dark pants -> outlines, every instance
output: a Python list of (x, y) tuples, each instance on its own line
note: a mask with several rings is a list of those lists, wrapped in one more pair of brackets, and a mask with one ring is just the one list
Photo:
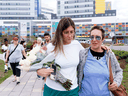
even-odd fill
[(20, 69), (16, 68), (19, 64), (19, 62), (15, 63), (10, 63), (11, 67), (13, 71), (13, 75), (16, 75), (16, 77), (20, 77), (21, 71), (20, 73)]

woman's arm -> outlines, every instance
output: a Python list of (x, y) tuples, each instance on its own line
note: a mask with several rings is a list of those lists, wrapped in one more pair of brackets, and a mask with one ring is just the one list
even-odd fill
[(25, 48), (22, 52), (22, 53), (26, 58)]
[(7, 49), (6, 56), (5, 62), (7, 62), (7, 59), (9, 55), (10, 51), (8, 50)]
[[(114, 53), (112, 51), (111, 56), (111, 62), (112, 66), (111, 64), (112, 68), (112, 70), (116, 73), (112, 75), (115, 75), (113, 77), (115, 82), (117, 83), (118, 87), (119, 87), (122, 81), (123, 75), (123, 71), (120, 66), (120, 64), (119, 64), (117, 59)], [(115, 71), (114, 69), (115, 67)]]

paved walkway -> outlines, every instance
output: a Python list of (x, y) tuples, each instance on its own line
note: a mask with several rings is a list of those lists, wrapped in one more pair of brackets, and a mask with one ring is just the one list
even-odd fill
[[(13, 78), (14, 79), (13, 75), (11, 76), (7, 79), (1, 84), (0, 85), (0, 96), (43, 96), (42, 85), (43, 87), (43, 80), (41, 79), (37, 79), (37, 75), (36, 72), (29, 72), (21, 71), (21, 75), (20, 80), (21, 83), (18, 85), (16, 85), (16, 82), (12, 82)], [(0, 59), (3, 59), (3, 57), (1, 53), (0, 55)]]
[(43, 85), (43, 81), (44, 80), (40, 79), (41, 80), (37, 79), (37, 75), (36, 72), (23, 72), (25, 71), (21, 72), (20, 82), (22, 82), (18, 85), (16, 85), (16, 82), (12, 82), (12, 80), (15, 78), (12, 76), (10, 77), (3, 82), (0, 86), (0, 96), (43, 96), (42, 85)]
[(112, 46), (111, 44), (110, 48), (116, 50), (121, 50), (128, 51), (128, 46)]
[(3, 60), (3, 54), (0, 54), (0, 59)]

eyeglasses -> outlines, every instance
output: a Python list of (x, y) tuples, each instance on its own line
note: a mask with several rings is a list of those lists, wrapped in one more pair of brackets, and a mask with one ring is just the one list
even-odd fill
[[(96, 40), (101, 40), (101, 37), (99, 36), (95, 36)], [(90, 36), (90, 39), (93, 40), (94, 38), (94, 36)]]

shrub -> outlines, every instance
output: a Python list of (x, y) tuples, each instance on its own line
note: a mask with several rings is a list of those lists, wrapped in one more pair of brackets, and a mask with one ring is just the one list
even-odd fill
[(122, 59), (126, 59), (128, 56), (128, 52), (126, 51), (115, 50), (111, 50), (116, 54), (114, 55), (119, 56), (119, 60)]
[(127, 59), (124, 60), (128, 63), (128, 56)]

